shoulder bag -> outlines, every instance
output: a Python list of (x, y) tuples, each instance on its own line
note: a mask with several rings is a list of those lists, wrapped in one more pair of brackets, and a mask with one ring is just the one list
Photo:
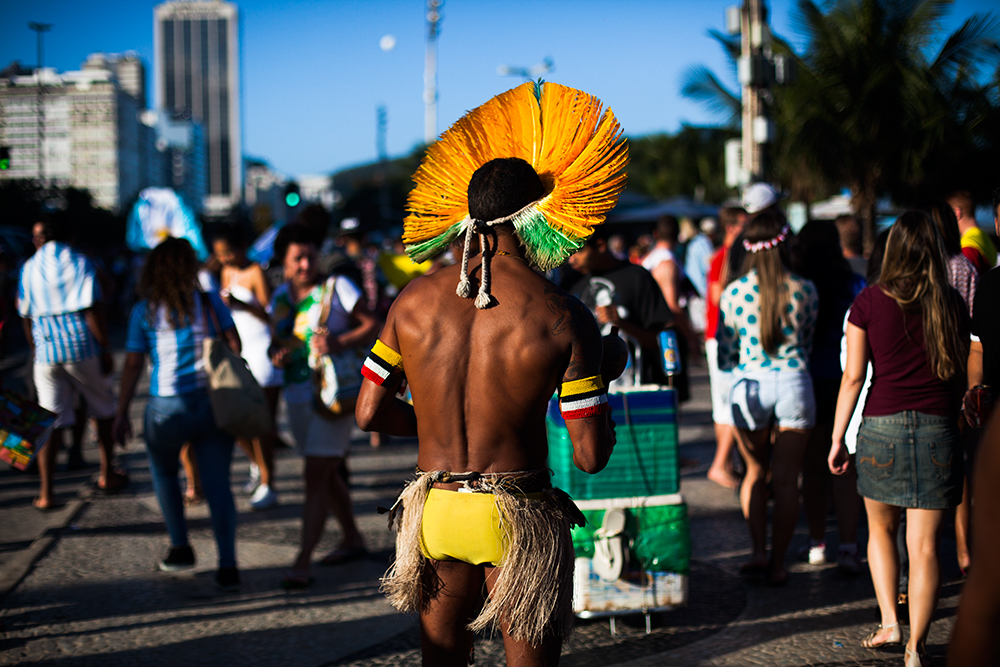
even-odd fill
[[(222, 331), (215, 311), (206, 293), (200, 293), (206, 330), (202, 352), (205, 372), (208, 378), (210, 403), (217, 427), (237, 438), (253, 439), (265, 435), (272, 427), (272, 420), (263, 391), (252, 374), (244, 359), (231, 349), (222, 336)], [(209, 335), (209, 321), (215, 326), (216, 336)]]
[[(313, 408), (323, 418), (336, 419), (353, 414), (362, 382), (361, 370), (364, 363), (364, 351), (360, 348), (355, 347), (331, 354), (323, 354), (314, 362), (313, 377)], [(319, 331), (326, 331), (326, 324), (329, 317), (337, 278), (333, 276), (325, 287), (318, 325)]]

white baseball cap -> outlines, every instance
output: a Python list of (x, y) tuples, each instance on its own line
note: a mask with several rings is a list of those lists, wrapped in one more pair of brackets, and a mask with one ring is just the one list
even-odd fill
[(777, 191), (774, 187), (767, 183), (759, 182), (751, 185), (745, 190), (742, 196), (742, 206), (749, 215), (753, 215), (762, 211), (772, 206), (784, 197), (784, 194)]

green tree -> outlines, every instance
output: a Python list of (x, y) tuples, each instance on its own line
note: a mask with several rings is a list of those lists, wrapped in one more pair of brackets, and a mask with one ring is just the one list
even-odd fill
[(724, 144), (727, 139), (738, 135), (733, 130), (685, 126), (675, 135), (659, 134), (629, 139), (629, 150), (630, 162), (627, 168), (629, 190), (656, 198), (664, 198), (682, 195), (690, 197), (702, 190), (705, 201), (722, 201), (733, 192), (726, 187), (724, 180)]
[[(795, 18), (798, 31), (808, 40), (804, 55), (799, 58), (800, 79), (795, 91), (779, 102), (779, 118), (796, 120), (780, 126), (787, 139), (784, 150), (814, 164), (831, 181), (848, 184), (852, 193), (852, 204), (865, 224), (867, 244), (874, 241), (876, 201), (883, 195), (905, 193), (926, 184), (928, 158), (946, 153), (946, 140), (959, 136), (967, 148), (974, 147), (968, 132), (983, 112), (969, 112), (960, 97), (971, 94), (977, 105), (995, 106), (974, 83), (982, 65), (996, 61), (1000, 51), (997, 40), (998, 22), (990, 15), (974, 15), (944, 41), (937, 53), (931, 53), (950, 2), (946, 0), (839, 0), (824, 13), (812, 0), (800, 0)], [(974, 153), (965, 155), (965, 161), (981, 158)]]
[[(887, 193), (903, 203), (933, 191), (939, 194), (956, 186), (984, 193), (1000, 151), (1000, 39), (1000, 22), (990, 14), (974, 14), (956, 31), (941, 40), (941, 24), (952, 3), (948, 0), (837, 0), (821, 7), (810, 0), (800, 0), (792, 25), (807, 45), (800, 55), (784, 40), (775, 38), (773, 51), (795, 57), (800, 77), (795, 85), (773, 89), (773, 108), (778, 134), (771, 151), (774, 178), (790, 189), (794, 198), (809, 201), (844, 185), (850, 187), (853, 206), (864, 222), (868, 244), (874, 239), (876, 201)], [(716, 112), (723, 112), (726, 127), (739, 127), (739, 98), (705, 67), (688, 70), (681, 92)], [(734, 61), (738, 56), (737, 39), (710, 32)], [(987, 66), (995, 69), (993, 80), (984, 83), (981, 74)]]

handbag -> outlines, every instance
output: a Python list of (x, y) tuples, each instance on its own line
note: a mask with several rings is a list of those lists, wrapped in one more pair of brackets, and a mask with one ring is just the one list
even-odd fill
[[(336, 419), (349, 415), (353, 415), (362, 383), (361, 369), (364, 363), (364, 351), (357, 347), (330, 354), (321, 355), (312, 362), (313, 409), (322, 417), (328, 419)], [(329, 317), (333, 295), (335, 291), (336, 277), (331, 277), (325, 288), (320, 312), (319, 323), (321, 329), (325, 330), (325, 324)]]
[(54, 428), (56, 415), (23, 397), (9, 391), (3, 391), (0, 395), (0, 459), (21, 470), (25, 470), (32, 460), (47, 442)]
[[(238, 438), (250, 439), (264, 436), (272, 427), (272, 421), (264, 393), (243, 358), (233, 351), (221, 336), (222, 331), (217, 316), (206, 294), (202, 292), (201, 299), (207, 333), (203, 341), (202, 357), (205, 372), (208, 378), (208, 392), (213, 415), (217, 426), (222, 430)], [(217, 336), (208, 336), (208, 322), (214, 325)]]

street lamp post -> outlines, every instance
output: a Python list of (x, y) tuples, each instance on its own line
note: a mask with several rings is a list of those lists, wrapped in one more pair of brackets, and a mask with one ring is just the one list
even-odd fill
[(432, 144), (437, 138), (437, 58), (436, 46), (439, 33), (439, 24), (441, 20), (441, 8), (444, 0), (427, 0), (427, 36), (425, 56), (424, 89), (425, 114), (424, 135), (425, 144)]
[(39, 182), (44, 186), (45, 182), (44, 169), (43, 134), (44, 118), (42, 69), (43, 65), (43, 34), (52, 28), (52, 24), (46, 24), (35, 22), (29, 22), (27, 27), (36, 32), (37, 54), (36, 82), (37, 86), (37, 113), (36, 117), (37, 125), (37, 142), (38, 176)]

